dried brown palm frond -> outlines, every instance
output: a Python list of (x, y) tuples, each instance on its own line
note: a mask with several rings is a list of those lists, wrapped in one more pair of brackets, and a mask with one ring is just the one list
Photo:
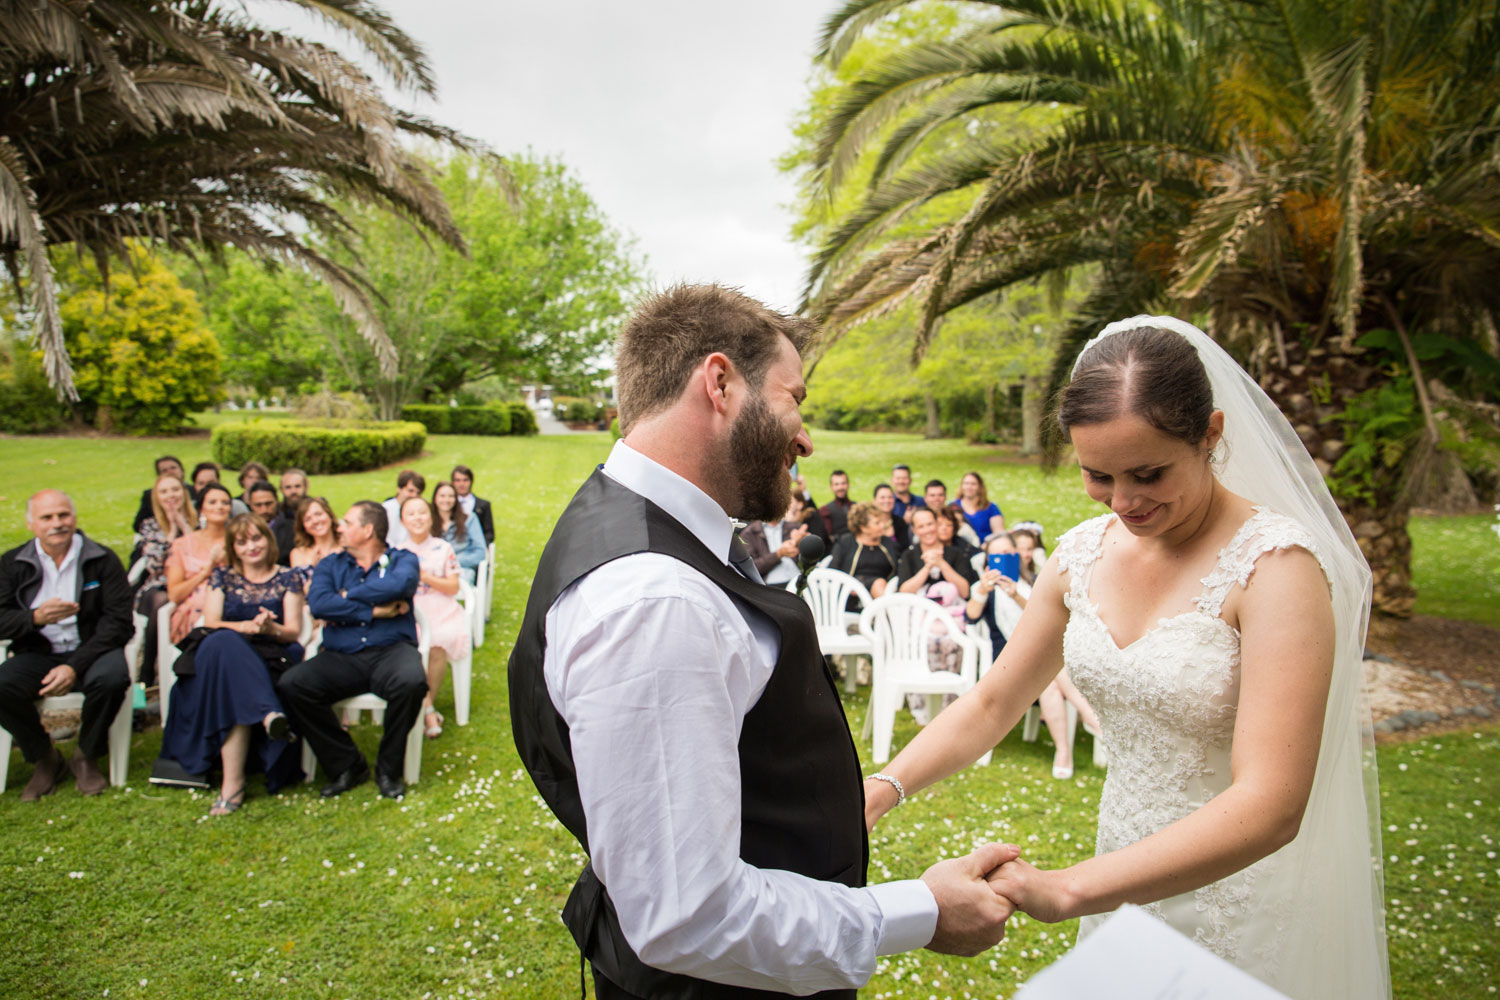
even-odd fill
[[(124, 257), (129, 241), (144, 240), (191, 253), (217, 253), (229, 245), (318, 273), (391, 372), (396, 354), (372, 308), (371, 291), (358, 274), (327, 259), (302, 238), (311, 231), (339, 241), (349, 227), (333, 205), (338, 198), (383, 206), (458, 249), (464, 243), (425, 164), (404, 142), (409, 137), (471, 148), (476, 144), (451, 130), (392, 106), (369, 75), (336, 49), (261, 26), (237, 9), (186, 0), (55, 0), (0, 6), (0, 256), (14, 277), (29, 276), (36, 337), (46, 357), (48, 376), (61, 396), (73, 394), (46, 248), (73, 244), (107, 271), (110, 258)], [(432, 76), (420, 47), (373, 4), (359, 0), (286, 0), (347, 34), (399, 88), (432, 93)]]

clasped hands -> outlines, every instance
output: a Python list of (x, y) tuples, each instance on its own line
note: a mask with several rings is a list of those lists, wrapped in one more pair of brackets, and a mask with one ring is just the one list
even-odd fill
[(927, 948), (936, 952), (971, 957), (979, 954), (1003, 940), (1007, 920), (1018, 909), (1044, 922), (1057, 922), (1067, 915), (1058, 890), (1058, 872), (1044, 872), (1021, 860), (1018, 845), (990, 842), (964, 857), (945, 860), (928, 868), (921, 876), (937, 900), (939, 913), (936, 931)]

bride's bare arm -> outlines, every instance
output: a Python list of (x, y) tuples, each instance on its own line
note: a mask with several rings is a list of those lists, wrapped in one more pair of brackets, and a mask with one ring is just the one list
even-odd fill
[(1194, 812), (1137, 843), (1057, 871), (1041, 871), (1023, 862), (1013, 862), (994, 873), (991, 884), (1032, 916), (1049, 921), (1111, 911), (1123, 902), (1147, 903), (1192, 890), (1241, 870), (1294, 839), (1310, 792), (1317, 761), (1334, 655), (1334, 619), (1326, 581), (1313, 557), (1301, 549), (1268, 552), (1259, 559), (1249, 588), (1239, 591), (1228, 608), (1241, 630), (1241, 679), (1228, 789)]
[[(1068, 615), (1062, 599), (1066, 588), (1054, 563), (1049, 562), (1037, 581), (1020, 620), (997, 659), (976, 687), (945, 709), (882, 771), (900, 780), (909, 795), (948, 776), (975, 761), (1004, 737), (1062, 666), (1062, 638)], [(865, 783), (867, 826), (872, 827), (898, 801), (893, 785), (873, 780)]]

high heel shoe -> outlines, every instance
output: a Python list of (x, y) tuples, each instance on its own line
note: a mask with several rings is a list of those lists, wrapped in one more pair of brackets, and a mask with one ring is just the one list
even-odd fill
[(1052, 774), (1055, 780), (1067, 780), (1072, 778), (1074, 773), (1074, 768), (1071, 766), (1065, 768), (1055, 764), (1052, 768)]
[[(427, 739), (434, 739), (442, 734), (444, 718), (435, 708), (427, 708), (424, 713), (424, 719), (426, 720), (425, 735)], [(436, 722), (432, 721), (435, 716)]]

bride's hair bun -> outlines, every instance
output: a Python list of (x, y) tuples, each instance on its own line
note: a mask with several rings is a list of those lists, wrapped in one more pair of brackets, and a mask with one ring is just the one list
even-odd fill
[(1196, 446), (1206, 436), (1214, 407), (1211, 383), (1196, 349), (1180, 334), (1156, 327), (1142, 326), (1098, 337), (1079, 359), (1071, 382), (1059, 393), (1056, 415), (1064, 440), (1071, 441), (1069, 428), (1106, 422), (1127, 414), (1138, 416), (1163, 433)]

